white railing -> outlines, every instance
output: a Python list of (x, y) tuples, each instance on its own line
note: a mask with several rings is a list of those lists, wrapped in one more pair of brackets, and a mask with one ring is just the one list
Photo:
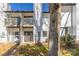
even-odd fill
[(26, 25), (33, 25), (33, 18), (25, 18), (24, 20), (23, 18), (23, 23), (21, 24)]
[[(17, 18), (8, 18), (5, 22), (6, 25), (9, 26), (15, 26), (19, 25), (19, 21), (21, 21)], [(33, 25), (33, 19), (31, 18), (26, 18), (22, 20), (22, 25), (24, 26), (29, 25)]]
[(5, 20), (5, 24), (8, 26), (16, 26), (18, 22), (17, 23), (17, 18), (9, 18)]

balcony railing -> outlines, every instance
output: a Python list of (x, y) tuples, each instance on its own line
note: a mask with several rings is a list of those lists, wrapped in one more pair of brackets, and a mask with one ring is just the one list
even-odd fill
[(25, 19), (27, 18), (23, 19), (23, 23), (22, 23), (24, 26), (29, 25), (33, 25), (33, 20), (34, 19), (30, 18)]
[[(16, 18), (9, 18), (5, 20), (5, 25), (8, 26), (15, 26), (20, 25), (20, 19)], [(33, 19), (31, 18), (24, 18), (22, 21), (22, 25), (25, 26), (29, 25), (33, 25)]]
[(9, 18), (5, 20), (5, 25), (8, 26), (16, 26), (17, 24), (17, 18)]

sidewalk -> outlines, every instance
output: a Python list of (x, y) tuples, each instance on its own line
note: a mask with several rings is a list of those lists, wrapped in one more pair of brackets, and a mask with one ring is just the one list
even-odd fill
[(4, 55), (10, 51), (15, 45), (16, 47), (16, 43), (0, 43), (0, 56), (3, 55)]

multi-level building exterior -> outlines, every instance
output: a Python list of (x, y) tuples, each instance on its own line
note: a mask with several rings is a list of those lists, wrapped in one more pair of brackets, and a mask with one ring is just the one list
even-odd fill
[[(22, 37), (22, 42), (27, 42), (32, 41), (33, 43), (34, 39), (32, 38), (34, 38), (33, 34), (34, 36), (34, 23), (33, 25), (34, 21), (33, 23), (34, 19), (33, 17), (34, 13), (33, 11), (27, 11), (29, 12), (25, 11), (6, 11), (7, 15), (8, 15), (8, 19), (6, 19), (5, 24), (6, 28), (7, 26), (7, 30), (8, 34), (7, 32), (8, 36), (8, 39), (7, 37), (9, 43), (10, 42), (14, 42), (18, 40), (20, 40), (20, 35), (19, 37), (20, 32), (19, 21), (20, 23), (21, 16), (22, 14), (22, 33), (21, 31)], [(41, 41), (44, 41), (45, 38), (46, 40), (48, 36), (47, 33), (48, 35), (48, 31), (47, 28), (49, 27), (45, 27), (45, 25), (46, 24), (47, 25), (49, 24), (47, 23), (46, 22), (47, 21), (48, 23), (49, 14), (48, 12), (44, 12), (43, 15), (42, 20), (43, 18), (43, 22), (45, 22), (45, 23), (44, 25), (43, 23), (43, 29), (44, 27), (42, 35), (41, 39), (42, 37), (43, 40)]]
[(6, 42), (7, 40), (7, 32), (5, 24), (5, 19), (7, 19), (7, 16), (5, 12), (3, 11), (7, 11), (11, 9), (7, 8), (9, 7), (8, 3), (0, 3), (0, 42)]
[[(35, 35), (35, 27), (34, 29), (35, 25), (36, 22), (36, 24), (39, 23), (34, 21), (35, 19), (35, 12), (33, 11), (16, 11), (8, 10), (10, 11), (7, 10), (3, 12), (4, 15), (5, 13), (7, 17), (5, 17), (1, 20), (5, 20), (3, 22), (1, 21), (0, 29), (0, 33), (1, 33), (3, 34), (0, 34), (0, 42), (15, 42), (20, 41), (20, 37), (21, 38), (21, 42), (24, 42), (22, 43), (27, 42), (33, 42), (37, 39), (34, 39), (38, 37), (36, 36)], [(62, 4), (61, 13), (62, 17), (61, 18), (61, 30), (60, 34), (61, 32), (63, 36), (65, 32), (65, 28), (68, 33), (69, 34), (75, 36), (76, 41), (78, 41), (78, 36), (79, 38), (78, 31), (79, 31), (78, 28), (78, 23), (77, 23), (79, 19), (78, 17), (77, 17), (79, 13), (78, 8), (79, 4)], [(41, 40), (42, 42), (46, 40), (47, 38), (48, 40), (49, 30), (49, 25), (50, 21), (49, 23), (50, 18), (50, 14), (49, 11), (47, 12), (42, 12), (41, 14), (42, 16), (41, 17), (43, 24), (42, 23), (41, 36)], [(20, 20), (21, 22), (21, 28), (20, 25)], [(6, 33), (4, 35), (3, 31), (4, 32)], [(1, 18), (3, 17), (1, 16), (0, 16)], [(20, 35), (21, 33), (21, 37)], [(2, 25), (3, 24), (5, 25)]]
[[(0, 17), (4, 19), (1, 19), (2, 21), (1, 20), (0, 31), (1, 29), (0, 33), (1, 31), (0, 35), (1, 33), (0, 42), (15, 42), (20, 41), (20, 38), (22, 39), (21, 42), (27, 42), (32, 41), (32, 42), (36, 40), (33, 38), (37, 38), (38, 37), (33, 35), (35, 34), (34, 31), (34, 21), (33, 23), (34, 19), (34, 12), (32, 11), (11, 11), (9, 8), (8, 4), (6, 4), (4, 8), (8, 8), (7, 9), (0, 11), (4, 13), (1, 13), (4, 15)], [(45, 24), (42, 25), (44, 27), (42, 31), (43, 31), (42, 36), (41, 34), (41, 39), (44, 39), (42, 40), (43, 42), (45, 38), (46, 40), (48, 36), (47, 35), (48, 31), (47, 28), (49, 27), (45, 27), (45, 25), (46, 24), (47, 25), (49, 24), (47, 22), (49, 21), (47, 19), (49, 18), (48, 13), (49, 12), (46, 13), (45, 11), (42, 18), (43, 18), (43, 21)], [(20, 37), (20, 25), (19, 23), (21, 19), (22, 21), (22, 29), (21, 33), (22, 35), (21, 36), (23, 37)], [(0, 7), (3, 8), (2, 6)], [(2, 5), (4, 4), (0, 4)], [(3, 23), (3, 27), (2, 25)]]

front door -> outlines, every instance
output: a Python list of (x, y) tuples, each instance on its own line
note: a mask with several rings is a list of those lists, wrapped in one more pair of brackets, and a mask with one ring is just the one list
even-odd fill
[(15, 42), (19, 42), (20, 40), (20, 36), (19, 32), (15, 32)]
[(33, 32), (30, 32), (24, 31), (24, 42), (28, 42), (33, 41)]

